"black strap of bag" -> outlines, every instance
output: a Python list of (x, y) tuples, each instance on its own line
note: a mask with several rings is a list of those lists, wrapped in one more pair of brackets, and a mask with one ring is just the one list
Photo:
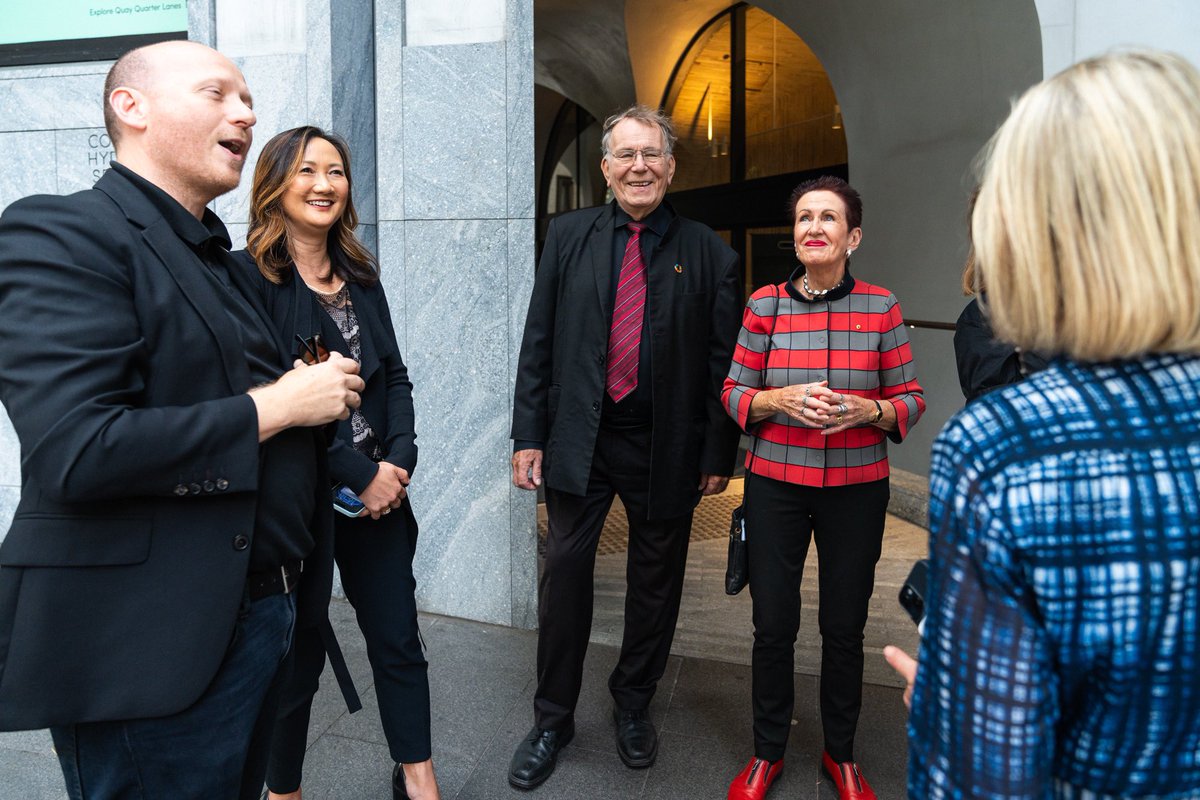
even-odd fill
[[(725, 592), (730, 595), (736, 595), (748, 584), (749, 578), (748, 553), (746, 538), (745, 511), (745, 499), (742, 503), (732, 511), (729, 538), (727, 569), (725, 579)], [(777, 286), (773, 286), (776, 302), (770, 331), (764, 352), (763, 374), (765, 383), (766, 369), (776, 324), (778, 319), (780, 295)], [(750, 475), (756, 455), (757, 436), (753, 436), (750, 454), (750, 461), (745, 474)]]

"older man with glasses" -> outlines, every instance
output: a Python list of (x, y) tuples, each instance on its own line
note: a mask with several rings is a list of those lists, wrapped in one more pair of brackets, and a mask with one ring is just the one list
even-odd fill
[(539, 594), (539, 636), (533, 730), (520, 742), (510, 765), (509, 783), (525, 790), (541, 784), (554, 770), (558, 753), (571, 739), (593, 611), (593, 570), (600, 533), (615, 495), (620, 497), (629, 519), (625, 630), (619, 661), (609, 680), (619, 757), (629, 768), (646, 768), (656, 760), (657, 736), (647, 710), (668, 658), (679, 608), (693, 510), (701, 497), (724, 491), (733, 467), (739, 432), (723, 411), (719, 395), (740, 323), (741, 283), (736, 254), (707, 227), (676, 215), (664, 198), (675, 171), (673, 130), (669, 117), (636, 105), (606, 120), (602, 138), (602, 171), (615, 198), (612, 203), (559, 216), (550, 225), (527, 316), (514, 396), (512, 481), (518, 487), (533, 491), (544, 484), (550, 530)]

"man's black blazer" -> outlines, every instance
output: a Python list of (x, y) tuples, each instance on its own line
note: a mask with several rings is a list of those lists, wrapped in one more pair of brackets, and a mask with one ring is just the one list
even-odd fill
[[(0, 729), (17, 730), (81, 722), (165, 716), (185, 708), (203, 693), (226, 654), (244, 591), (254, 527), (259, 465), (256, 410), (246, 391), (252, 385), (243, 346), (202, 261), (182, 243), (144, 195), (116, 171), (109, 171), (92, 189), (68, 197), (36, 196), (13, 203), (0, 220), (0, 396), (20, 439), (22, 488), (13, 523), (0, 548)], [(304, 618), (325, 613), (329, 595), (332, 547), (324, 437), (314, 430), (314, 456), (320, 465), (313, 531), (318, 548), (307, 562), (299, 601)]]
[[(699, 474), (731, 475), (739, 433), (720, 402), (720, 391), (729, 367), (740, 323), (742, 295), (736, 254), (707, 226), (676, 216), (647, 262), (647, 298), (651, 343), (652, 419), (649, 501), (654, 518), (676, 516), (689, 512), (699, 500)], [(550, 224), (529, 307), (516, 378), (511, 438), (544, 442), (543, 479), (547, 487), (577, 495), (585, 494), (604, 401), (607, 346), (611, 320), (615, 203), (558, 216)]]

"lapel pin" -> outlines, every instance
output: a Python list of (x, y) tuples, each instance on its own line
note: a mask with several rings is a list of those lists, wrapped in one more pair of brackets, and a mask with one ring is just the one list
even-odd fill
[(674, 265), (674, 271), (679, 274), (682, 274), (683, 270), (683, 266), (682, 265), (678, 263)]

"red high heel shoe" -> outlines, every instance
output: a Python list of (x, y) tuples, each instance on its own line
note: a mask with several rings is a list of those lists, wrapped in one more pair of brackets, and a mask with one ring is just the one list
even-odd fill
[(727, 800), (763, 800), (767, 791), (779, 777), (783, 768), (783, 759), (773, 762), (757, 758), (752, 758), (745, 768), (740, 772), (730, 785), (727, 796)]
[(839, 800), (877, 800), (877, 796), (861, 773), (856, 763), (851, 761), (843, 762), (834, 762), (827, 752), (823, 752), (822, 761), (824, 767), (833, 780), (838, 789), (839, 795)]

